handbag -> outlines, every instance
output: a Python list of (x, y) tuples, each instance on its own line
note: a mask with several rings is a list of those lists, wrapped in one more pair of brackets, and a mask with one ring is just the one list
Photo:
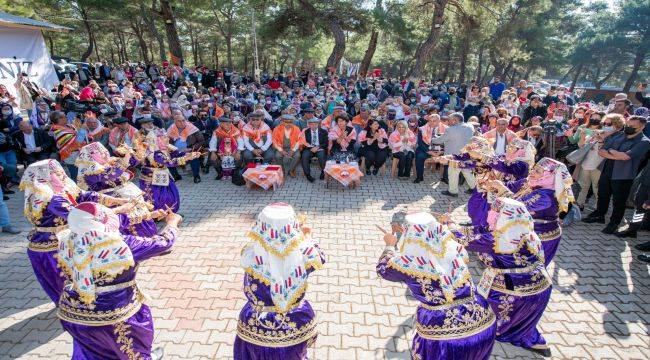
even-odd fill
[(567, 161), (572, 164), (577, 165), (581, 163), (591, 149), (593, 145), (593, 143), (589, 142), (584, 146), (573, 151), (566, 155), (566, 161)]

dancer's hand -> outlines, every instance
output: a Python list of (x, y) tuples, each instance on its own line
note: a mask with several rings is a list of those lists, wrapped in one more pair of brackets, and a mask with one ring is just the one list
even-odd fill
[(168, 213), (166, 217), (165, 218), (165, 222), (166, 222), (168, 226), (178, 227), (178, 225), (182, 222), (182, 218), (180, 215), (173, 213)]

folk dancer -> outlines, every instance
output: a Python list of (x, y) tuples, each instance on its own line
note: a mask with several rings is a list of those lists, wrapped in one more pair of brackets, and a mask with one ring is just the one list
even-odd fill
[(166, 213), (162, 210), (151, 212), (153, 205), (144, 200), (143, 192), (131, 181), (134, 175), (126, 168), (138, 165), (137, 156), (131, 151), (124, 149), (125, 156), (121, 158), (111, 157), (107, 149), (100, 142), (93, 142), (81, 148), (76, 164), (79, 170), (77, 184), (82, 190), (89, 190), (119, 198), (133, 201), (134, 206), (128, 214), (118, 214), (121, 221), (121, 233), (139, 236), (153, 236), (158, 232), (154, 220)]
[[(549, 264), (554, 257), (561, 241), (562, 235), (561, 221), (558, 213), (567, 211), (569, 204), (575, 201), (571, 187), (573, 180), (565, 164), (550, 158), (542, 158), (532, 169), (528, 178), (516, 181), (503, 183), (499, 181), (492, 181), (489, 186), (491, 191), (501, 196), (509, 197), (524, 203), (534, 219), (534, 228), (543, 245), (545, 257), (545, 265)], [(485, 217), (487, 213), (477, 213), (473, 217)]]
[(145, 200), (153, 204), (155, 210), (167, 210), (169, 207), (173, 212), (177, 212), (180, 206), (180, 195), (173, 179), (167, 168), (185, 165), (189, 161), (198, 158), (201, 154), (198, 152), (193, 152), (181, 153), (173, 146), (169, 144), (169, 139), (165, 131), (161, 129), (150, 130), (145, 139), (146, 151), (146, 155), (142, 163), (139, 186), (144, 193)]
[(20, 182), (20, 189), (25, 192), (24, 197), (24, 214), (28, 221), (34, 226), (34, 230), (28, 234), (28, 246), (27, 253), (33, 268), (36, 278), (52, 301), (57, 305), (64, 284), (65, 278), (60, 274), (55, 257), (58, 246), (58, 234), (67, 229), (67, 219), (70, 208), (80, 202), (89, 201), (95, 202), (100, 201), (109, 206), (120, 205), (127, 201), (116, 199), (96, 193), (81, 190), (65, 173), (62, 167), (57, 161), (49, 159), (36, 162), (27, 167)]
[[(551, 355), (548, 345), (537, 329), (537, 325), (550, 299), (552, 288), (552, 283), (544, 264), (544, 252), (542, 243), (534, 230), (533, 219), (523, 202), (500, 196), (493, 205), (488, 215), (488, 227), (463, 227), (461, 231), (455, 232), (460, 242), (466, 245), (468, 251), (479, 252), (478, 258), (486, 267), (478, 286), (479, 292), (485, 295), (497, 317), (497, 341), (507, 342), (545, 356)], [(447, 216), (443, 221), (454, 224)]]
[(234, 356), (235, 360), (306, 359), (308, 347), (317, 339), (315, 313), (308, 301), (303, 299), (307, 286), (307, 278), (313, 271), (321, 268), (325, 261), (323, 253), (311, 237), (311, 231), (298, 219), (292, 207), (283, 203), (275, 203), (265, 207), (259, 215), (257, 221), (249, 234), (252, 241), (242, 249), (241, 262), (245, 272), (244, 279), (244, 290), (247, 301), (240, 313), (234, 347)]
[(377, 267), (377, 274), (386, 280), (406, 283), (413, 295), (420, 303), (415, 316), (415, 334), (411, 348), (411, 359), (488, 359), (491, 353), (496, 333), (495, 315), (484, 297), (477, 293), (469, 272), (467, 251), (455, 240), (455, 236), (447, 227), (442, 225), (429, 213), (416, 213), (405, 216), (408, 223), (407, 231), (402, 231), (400, 251), (397, 250), (397, 236), (385, 232), (384, 239), (386, 247), (379, 260)]
[(179, 215), (168, 213), (166, 218), (167, 226), (151, 238), (119, 234), (120, 222), (114, 211), (99, 204), (84, 202), (71, 209), (68, 217), (69, 231), (61, 240), (58, 255), (58, 262), (66, 275), (67, 281), (59, 303), (58, 316), (63, 327), (73, 338), (72, 359), (160, 359), (162, 350), (151, 351), (154, 335), (153, 317), (137, 285), (137, 266), (143, 261), (169, 252), (177, 237), (177, 227), (181, 220)]

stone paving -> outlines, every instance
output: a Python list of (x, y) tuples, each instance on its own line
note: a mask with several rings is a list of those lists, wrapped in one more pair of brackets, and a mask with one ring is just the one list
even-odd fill
[[(211, 172), (201, 184), (192, 184), (189, 176), (179, 183), (185, 220), (173, 254), (150, 260), (140, 267), (139, 281), (153, 299), (151, 304), (156, 327), (155, 346), (164, 346), (166, 359), (231, 359), (238, 311), (245, 302), (241, 286), (243, 273), (239, 266), (239, 253), (255, 215), (269, 202), (283, 201), (292, 204), (298, 212), (307, 214), (316, 238), (326, 253), (328, 264), (311, 277), (307, 298), (318, 313), (320, 335), (309, 357), (314, 359), (407, 359), (416, 301), (408, 295), (403, 285), (378, 279), (374, 267), (384, 245), (375, 224), (386, 226), (406, 212), (420, 210), (447, 211), (452, 208), (461, 217), (468, 195), (453, 200), (439, 193), (447, 187), (432, 177), (417, 185), (382, 176), (365, 179), (361, 188), (355, 190), (325, 189), (322, 181), (310, 184), (304, 178), (292, 179), (275, 192), (264, 192), (213, 180)], [(650, 359), (650, 283), (649, 266), (634, 259), (638, 253), (632, 246), (649, 237), (647, 232), (639, 239), (626, 241), (599, 233), (600, 226), (579, 223), (565, 230), (564, 238), (554, 262), (549, 269), (554, 281), (553, 295), (539, 326), (557, 359)], [(62, 331), (53, 306), (36, 281), (26, 255), (26, 242), (24, 233), (18, 236), (0, 235), (0, 358), (43, 359), (67, 359), (71, 353), (71, 337)], [(532, 354), (509, 345), (496, 343), (493, 353), (495, 359), (532, 359)], [(25, 229), (29, 228), (22, 215), (22, 195), (16, 194), (7, 202), (15, 223)], [(474, 280), (478, 281), (479, 267), (474, 260)]]

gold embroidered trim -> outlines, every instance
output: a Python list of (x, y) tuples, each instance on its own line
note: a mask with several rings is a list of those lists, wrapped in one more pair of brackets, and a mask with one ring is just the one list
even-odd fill
[(46, 252), (57, 251), (59, 243), (58, 240), (51, 240), (53, 241), (39, 242), (31, 242), (31, 240), (28, 244), (28, 249), (35, 252)]
[[(420, 271), (405, 269), (394, 262), (393, 257), (387, 262), (387, 266), (392, 268), (397, 271), (409, 276), (417, 278), (421, 278), (430, 279), (440, 282), (441, 280), (440, 276), (436, 274)], [(452, 283), (452, 288), (455, 292), (455, 290), (464, 286), (471, 280), (471, 273), (468, 271), (466, 271), (461, 279), (453, 284)], [(451, 293), (443, 291), (445, 297), (448, 301), (452, 301), (453, 296), (453, 292)]]
[(538, 261), (534, 263), (533, 264), (523, 268), (508, 268), (506, 269), (496, 268), (489, 266), (488, 267), (498, 274), (520, 274), (533, 272), (539, 268), (541, 266), (543, 266), (541, 261)]
[(135, 279), (130, 281), (122, 283), (112, 285), (104, 286), (97, 286), (95, 292), (98, 294), (106, 293), (119, 290), (125, 289), (131, 287), (133, 287), (137, 285), (136, 281)]
[(136, 352), (133, 348), (133, 340), (130, 336), (131, 332), (131, 326), (125, 322), (121, 322), (114, 325), (113, 334), (117, 335), (116, 342), (120, 346), (120, 350), (126, 355), (129, 360), (141, 360), (142, 358), (140, 353)]
[(550, 281), (544, 278), (542, 280), (536, 283), (521, 286), (517, 286), (512, 290), (507, 289), (495, 283), (490, 289), (509, 295), (522, 296), (529, 296), (538, 294), (548, 289), (551, 285)]
[(263, 330), (255, 326), (250, 326), (244, 323), (240, 319), (237, 326), (237, 334), (242, 340), (255, 345), (275, 348), (293, 346), (309, 340), (313, 338), (317, 335), (317, 331), (315, 319), (312, 320), (301, 327), (301, 328), (293, 330)]
[(42, 232), (57, 233), (64, 230), (68, 228), (68, 224), (60, 226), (52, 227), (35, 227), (34, 230), (38, 232)]
[(442, 310), (448, 309), (449, 308), (466, 304), (471, 302), (474, 300), (473, 291), (471, 296), (455, 300), (451, 302), (445, 303), (438, 305), (431, 305), (423, 303), (422, 302), (419, 306), (427, 310), (437, 311)]
[(548, 241), (555, 240), (562, 235), (562, 231), (561, 227), (559, 227), (555, 229), (547, 232), (544, 232), (538, 233), (538, 237), (539, 237), (541, 241)]
[(528, 272), (532, 273), (531, 281), (536, 281), (536, 282), (524, 285), (516, 286), (512, 290), (505, 288), (505, 283), (498, 282), (494, 282), (491, 289), (508, 295), (525, 296), (535, 295), (542, 292), (551, 287), (552, 283), (544, 266), (543, 263), (538, 261), (534, 264), (525, 268), (517, 269), (512, 270), (521, 270), (535, 268), (535, 269), (527, 271), (520, 271), (515, 273), (521, 273)]
[(280, 252), (268, 244), (262, 236), (255, 232), (251, 231), (247, 234), (249, 238), (257, 242), (267, 251), (278, 257), (283, 258), (300, 244), (303, 239), (303, 235), (299, 234), (295, 236), (290, 240), (288, 241), (289, 243), (285, 249), (281, 252)]
[(452, 309), (447, 309), (445, 319), (442, 325), (427, 326), (420, 324), (417, 320), (415, 323), (415, 331), (421, 337), (428, 340), (450, 340), (463, 338), (477, 334), (485, 330), (494, 325), (496, 317), (490, 307), (483, 307), (476, 303), (464, 305), (468, 311), (461, 318), (457, 312)]
[[(69, 297), (68, 293), (64, 289), (59, 306), (57, 316), (62, 320), (78, 324), (90, 326), (98, 326), (113, 325), (126, 320), (138, 312), (142, 305), (143, 297), (137, 289), (132, 302), (122, 307), (107, 311), (93, 311), (74, 307), (77, 302)], [(68, 305), (69, 302), (72, 306)]]

